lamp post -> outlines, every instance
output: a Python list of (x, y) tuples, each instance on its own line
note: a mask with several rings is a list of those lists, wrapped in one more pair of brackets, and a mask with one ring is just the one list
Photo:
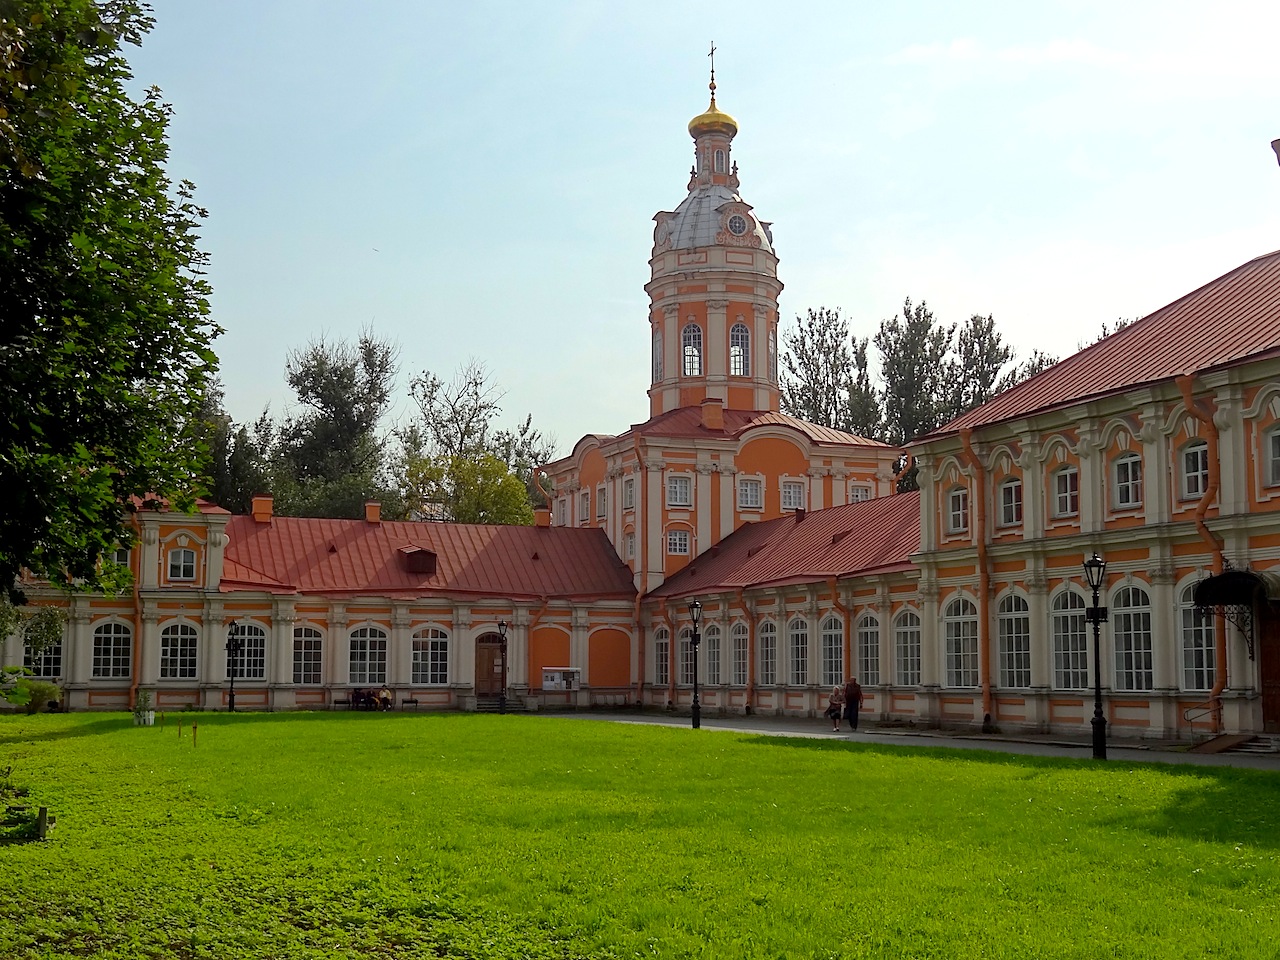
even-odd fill
[(1106, 722), (1102, 708), (1101, 679), (1100, 626), (1108, 617), (1108, 608), (1099, 604), (1099, 594), (1104, 582), (1107, 564), (1095, 551), (1091, 557), (1083, 562), (1085, 577), (1092, 591), (1092, 606), (1086, 613), (1086, 620), (1093, 624), (1094, 648), (1093, 665), (1095, 701), (1092, 722), (1092, 742), (1094, 759), (1107, 760), (1106, 741)]
[(498, 622), (498, 630), (500, 638), (500, 679), (499, 710), (500, 714), (506, 714), (507, 676), (507, 640), (508, 624), (504, 619)]
[(228, 669), (230, 684), (228, 699), (228, 712), (235, 712), (235, 683), (238, 658), (244, 647), (244, 639), (236, 634), (237, 623), (234, 619), (229, 622), (226, 649), (228, 656)]
[(689, 603), (688, 609), (692, 623), (691, 645), (693, 664), (693, 691), (692, 714), (692, 729), (700, 729), (700, 708), (699, 687), (698, 654), (701, 637), (700, 632), (700, 626), (702, 607), (701, 602), (695, 599)]

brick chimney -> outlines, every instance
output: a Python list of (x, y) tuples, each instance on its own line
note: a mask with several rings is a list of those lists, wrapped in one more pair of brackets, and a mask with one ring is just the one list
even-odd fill
[(551, 512), (548, 508), (534, 509), (535, 521), (535, 526), (540, 527), (551, 527)]
[(367, 523), (374, 524), (380, 523), (380, 516), (381, 504), (377, 501), (366, 501), (364, 507), (364, 518)]
[(254, 495), (251, 500), (251, 514), (256, 523), (271, 524), (273, 512), (273, 497), (269, 495)]
[(720, 398), (708, 397), (701, 402), (702, 426), (709, 430), (723, 431), (724, 427), (723, 408), (724, 401)]

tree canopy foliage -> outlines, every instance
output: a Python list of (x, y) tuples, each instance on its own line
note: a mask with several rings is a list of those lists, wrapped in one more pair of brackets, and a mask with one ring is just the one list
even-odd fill
[(7, 587), (23, 567), (58, 582), (73, 577), (88, 587), (111, 587), (121, 570), (99, 560), (133, 537), (122, 507), (141, 494), (184, 502), (200, 463), (193, 427), (217, 359), (209, 346), (219, 330), (209, 318), (209, 288), (202, 275), (206, 260), (195, 232), (206, 213), (194, 202), (191, 183), (172, 184), (166, 174), (168, 107), (154, 87), (136, 101), (124, 89), (131, 75), (121, 44), (139, 42), (152, 23), (142, 4), (128, 0), (3, 0), (0, 4), (0, 488), (7, 498), (0, 516), (0, 585)]

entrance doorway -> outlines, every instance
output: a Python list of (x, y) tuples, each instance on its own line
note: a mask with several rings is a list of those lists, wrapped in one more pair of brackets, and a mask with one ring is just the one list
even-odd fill
[(1258, 604), (1256, 628), (1258, 640), (1258, 662), (1263, 725), (1263, 733), (1280, 733), (1280, 618), (1270, 602), (1264, 601)]
[(502, 667), (503, 645), (502, 638), (496, 633), (482, 635), (477, 639), (475, 687), (477, 697), (499, 697), (502, 693)]

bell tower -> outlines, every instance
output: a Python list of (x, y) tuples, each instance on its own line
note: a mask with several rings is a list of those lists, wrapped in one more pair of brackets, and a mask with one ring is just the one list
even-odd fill
[(778, 411), (778, 297), (781, 290), (770, 228), (739, 195), (737, 165), (732, 159), (732, 142), (739, 129), (735, 119), (717, 107), (713, 44), (711, 51), (710, 106), (688, 124), (694, 143), (694, 161), (684, 201), (673, 211), (656, 214), (649, 284), (651, 344), (650, 416), (718, 398), (725, 409)]

